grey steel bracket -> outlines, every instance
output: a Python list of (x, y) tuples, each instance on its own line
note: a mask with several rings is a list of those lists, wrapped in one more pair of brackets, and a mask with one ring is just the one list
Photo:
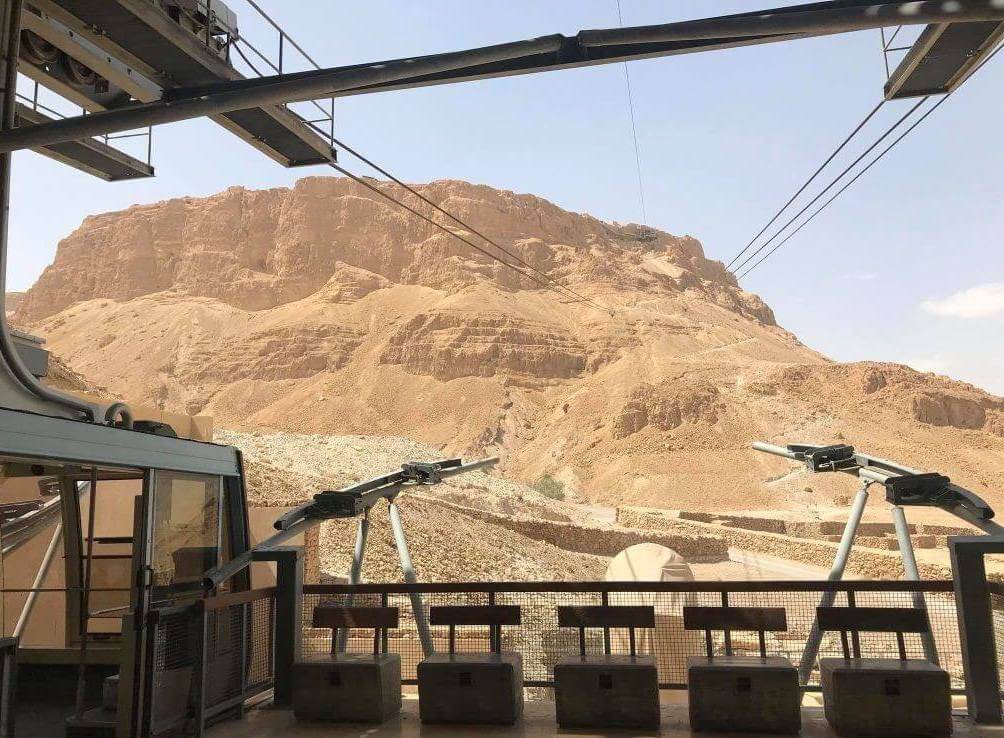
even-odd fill
[(899, 463), (856, 451), (850, 446), (826, 446), (807, 444), (790, 444), (783, 446), (755, 441), (752, 447), (756, 450), (802, 462), (813, 472), (838, 471), (856, 476), (863, 480), (880, 483), (887, 489), (887, 501), (897, 505), (936, 506), (958, 517), (991, 535), (1004, 535), (1004, 527), (992, 521), (995, 514), (993, 509), (976, 493), (952, 483), (949, 478), (939, 474), (925, 473)]

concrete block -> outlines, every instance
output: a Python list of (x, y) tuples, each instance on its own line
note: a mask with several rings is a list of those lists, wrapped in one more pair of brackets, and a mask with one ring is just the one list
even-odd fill
[(419, 663), (417, 669), (420, 715), (422, 723), (514, 724), (523, 713), (523, 676), (521, 655), (515, 653), (489, 654), (455, 654), (442, 653), (431, 655)]
[(293, 710), (297, 719), (305, 719), (350, 722), (380, 723), (398, 714), (401, 707), (401, 663), (398, 654), (345, 654), (323, 655), (297, 662), (293, 670)]
[(946, 671), (925, 660), (827, 658), (819, 660), (825, 715), (832, 728), (841, 736), (943, 736), (951, 733), (951, 700), (949, 675)]
[(710, 660), (705, 657), (692, 657), (688, 660), (689, 708), (691, 728), (696, 731), (739, 732), (793, 734), (799, 732), (801, 725), (801, 698), (797, 670), (788, 659), (779, 657), (725, 656)]
[(650, 656), (601, 655), (561, 659), (554, 668), (556, 713), (558, 724), (563, 728), (619, 728), (649, 730), (656, 730), (660, 723), (658, 676), (654, 658)]

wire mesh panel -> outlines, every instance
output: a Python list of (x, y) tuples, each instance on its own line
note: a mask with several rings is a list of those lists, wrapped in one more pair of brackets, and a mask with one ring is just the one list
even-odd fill
[(1004, 696), (1004, 586), (992, 582), (990, 598), (994, 637), (996, 648), (998, 672), (1000, 682), (999, 686), (1002, 696)]
[(206, 681), (204, 702), (206, 716), (211, 716), (271, 687), (274, 681), (275, 657), (275, 588), (255, 590), (225, 594), (206, 601), (206, 646), (204, 658)]
[(150, 642), (149, 674), (147, 683), (149, 735), (157, 735), (185, 726), (195, 715), (193, 698), (198, 685), (198, 677), (201, 667), (201, 643), (202, 609), (195, 605), (187, 607), (177, 607), (152, 612), (149, 621), (151, 629)]
[[(401, 626), (388, 635), (388, 649), (401, 656), (403, 681), (414, 682), (417, 665), (423, 655), (410, 597), (417, 591), (425, 608), (441, 605), (518, 605), (521, 609), (522, 625), (502, 628), (502, 649), (522, 654), (526, 686), (551, 686), (555, 664), (562, 658), (580, 653), (578, 630), (558, 627), (557, 607), (569, 605), (650, 605), (655, 613), (655, 628), (636, 632), (637, 653), (655, 656), (661, 685), (665, 688), (686, 688), (688, 657), (706, 654), (705, 632), (684, 630), (683, 609), (689, 606), (781, 607), (786, 611), (787, 631), (765, 634), (767, 655), (788, 657), (796, 665), (800, 663), (815, 626), (818, 605), (874, 607), (926, 607), (939, 663), (949, 672), (954, 689), (964, 688), (957, 616), (951, 582), (870, 582), (746, 582), (564, 583), (560, 582), (393, 585), (308, 585), (304, 587), (302, 655), (331, 652), (331, 631), (311, 628), (314, 607), (320, 604), (399, 607)], [(626, 629), (588, 630), (585, 645), (587, 653), (629, 653), (629, 637)], [(898, 658), (896, 634), (861, 634), (858, 639), (863, 656)], [(489, 651), (488, 629), (465, 625), (456, 629), (455, 647), (458, 652)], [(818, 689), (818, 658), (843, 656), (840, 633), (822, 633), (806, 687)], [(739, 655), (759, 654), (758, 633), (731, 632), (728, 639), (732, 653)], [(372, 650), (372, 632), (350, 631), (346, 650)], [(925, 646), (919, 634), (904, 635), (908, 658), (925, 658)], [(434, 650), (448, 650), (448, 628), (430, 626)], [(715, 655), (726, 653), (726, 635), (718, 631), (711, 639)], [(1004, 637), (1004, 609), (994, 615)]]
[(246, 605), (241, 603), (207, 611), (206, 645), (204, 657), (205, 675), (205, 708), (207, 713), (212, 713), (214, 709), (243, 697), (246, 639)]
[(247, 639), (248, 647), (247, 659), (246, 696), (250, 696), (271, 687), (274, 680), (275, 618), (275, 589), (269, 589), (260, 596), (248, 603)]
[(275, 589), (268, 589), (231, 593), (181, 606), (173, 606), (152, 611), (149, 616), (148, 665), (146, 701), (147, 735), (170, 733), (189, 735), (198, 733), (198, 726), (211, 717), (239, 706), (246, 699), (273, 686), (275, 667)]

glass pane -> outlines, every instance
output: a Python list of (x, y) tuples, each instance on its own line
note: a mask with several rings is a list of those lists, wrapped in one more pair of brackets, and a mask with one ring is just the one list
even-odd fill
[(0, 480), (0, 533), (3, 537), (2, 553), (4, 572), (3, 586), (9, 591), (3, 593), (2, 622), (3, 635), (11, 635), (23, 611), (26, 617), (21, 635), (21, 647), (62, 648), (65, 644), (65, 596), (63, 592), (40, 593), (32, 600), (33, 606), (24, 609), (30, 598), (27, 590), (34, 587), (36, 576), (42, 589), (62, 589), (65, 585), (62, 563), (64, 553), (61, 522), (62, 503), (58, 493), (58, 485), (53, 489), (46, 483), (50, 480), (34, 476), (14, 476)]
[[(88, 610), (92, 614), (87, 627), (89, 633), (111, 634), (120, 633), (121, 619), (130, 602), (130, 586), (133, 579), (132, 559), (134, 514), (137, 498), (142, 494), (142, 481), (137, 479), (127, 480), (103, 480), (98, 482), (95, 494), (95, 528), (93, 541), (88, 540), (87, 535), (92, 497), (89, 483), (78, 483), (80, 505), (81, 559), (84, 569), (88, 566), (88, 551), (94, 556), (90, 564), (91, 591), (88, 600)], [(86, 581), (86, 574), (81, 572), (82, 581)], [(78, 622), (73, 632), (79, 629)]]
[(205, 572), (217, 566), (219, 555), (221, 481), (220, 477), (159, 471), (155, 474), (152, 569), (156, 598), (161, 599), (176, 593), (197, 589)]

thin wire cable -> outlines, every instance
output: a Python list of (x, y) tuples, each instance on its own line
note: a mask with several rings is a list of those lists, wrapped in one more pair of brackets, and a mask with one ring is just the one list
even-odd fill
[(743, 255), (778, 219), (847, 145), (857, 134), (874, 116), (882, 107), (886, 101), (883, 99), (875, 106), (830, 155), (813, 173), (795, 193), (777, 212), (771, 219), (729, 263), (725, 269), (730, 269)]
[[(743, 278), (748, 275), (771, 256), (776, 251), (801, 230), (879, 161), (892, 149), (953, 95), (960, 88), (957, 88), (940, 99), (930, 108), (923, 115), (898, 137), (875, 158), (807, 219), (758, 261), (741, 274), (737, 275), (737, 279)], [(996, 56), (1004, 47), (1003, 43), (989, 55), (973, 72), (970, 76), (974, 75)]]
[(930, 96), (925, 96), (913, 106), (890, 127), (858, 157), (839, 174), (821, 191), (779, 229), (766, 241), (739, 264), (734, 271), (738, 271), (749, 263), (775, 240), (790, 226), (837, 184), (840, 180), (863, 160), (913, 114), (922, 104), (928, 100)]
[(590, 301), (587, 297), (562, 284), (546, 273), (523, 259), (517, 254), (501, 245), (483, 233), (457, 217), (398, 178), (387, 170), (342, 141), (337, 138), (332, 137), (332, 142), (354, 157), (372, 168), (439, 212), (446, 216), (466, 230), (474, 234), (545, 279), (557, 288), (563, 291), (578, 301)]
[[(394, 204), (406, 210), (426, 222), (447, 234), (454, 237), (495, 261), (532, 280), (543, 287), (567, 298), (569, 297), (533, 274), (524, 270), (481, 247), (454, 231), (436, 222), (422, 213), (388, 194), (363, 178), (353, 173), (335, 162), (329, 162), (329, 166), (342, 174)], [(592, 306), (605, 312), (610, 310), (587, 298), (583, 297), (573, 300)]]
[[(549, 289), (574, 301), (590, 305), (605, 312), (610, 310), (562, 284), (515, 253), (499, 244), (423, 195), (388, 171), (329, 133), (320, 130), (316, 125), (308, 121), (308, 126), (361, 161), (388, 178), (471, 233), (476, 235), (547, 281), (551, 286), (543, 283), (532, 275), (479, 247), (452, 230), (430, 219), (380, 190), (364, 180), (332, 162), (328, 163), (336, 170), (419, 217), (446, 233), (466, 243), (480, 252)], [(282, 34), (302, 56), (316, 68), (320, 68), (317, 62), (298, 44), (253, 0), (246, 0), (266, 21)], [(263, 75), (244, 53), (237, 42), (234, 47), (240, 56), (257, 75)]]
[[(636, 165), (640, 203), (641, 207), (643, 224), (648, 224), (644, 191), (642, 169), (639, 144), (636, 123), (636, 117), (633, 102), (633, 96), (628, 63), (624, 61), (623, 65), (629, 108)], [(619, 27), (623, 28), (623, 22), (621, 0), (616, 0)]]
[(745, 277), (760, 265), (799, 232), (879, 161), (894, 147), (942, 104), (948, 97), (944, 97), (928, 110), (902, 134), (897, 138), (874, 159), (867, 165), (793, 231), (764, 255), (761, 259), (737, 276), (737, 279)]

